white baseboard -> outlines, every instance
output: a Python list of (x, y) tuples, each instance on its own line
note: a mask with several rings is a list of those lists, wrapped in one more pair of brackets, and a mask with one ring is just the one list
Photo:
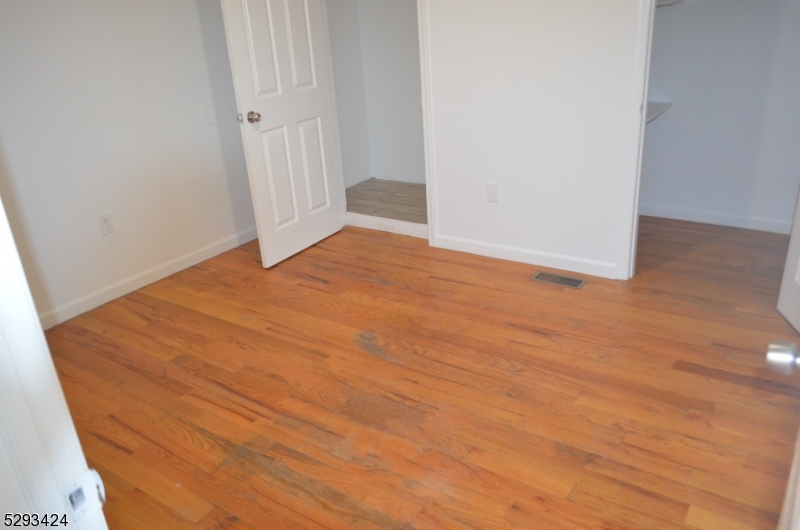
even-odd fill
[(752, 216), (741, 216), (686, 208), (647, 204), (640, 204), (640, 214), (642, 215), (710, 224), (763, 231), (790, 235), (792, 226), (791, 219), (787, 220), (772, 219)]
[(250, 241), (257, 237), (256, 228), (252, 227), (243, 231), (219, 240), (193, 252), (186, 254), (95, 291), (77, 299), (39, 314), (43, 329), (47, 329), (122, 296), (225, 252)]
[(495, 258), (525, 263), (539, 266), (612, 279), (626, 279), (625, 271), (620, 271), (615, 263), (607, 262), (532, 250), (523, 248), (449, 236), (437, 235), (432, 246)]
[(352, 212), (347, 212), (346, 217), (348, 226), (358, 227), (387, 232), (425, 239), (429, 239), (429, 230), (427, 224), (412, 223), (405, 221), (378, 217), (354, 213)]

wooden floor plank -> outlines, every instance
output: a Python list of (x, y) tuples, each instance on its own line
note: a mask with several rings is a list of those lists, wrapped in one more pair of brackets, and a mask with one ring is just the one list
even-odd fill
[(399, 220), (421, 224), (427, 224), (426, 185), (402, 182), (383, 180), (373, 178), (346, 189), (347, 203), (347, 211), (355, 213), (372, 216)]
[[(197, 528), (243, 530), (254, 528), (578, 529), (697, 528), (768, 529), (776, 525), (800, 419), (800, 382), (764, 371), (763, 353), (769, 340), (798, 338), (774, 307), (789, 238), (780, 235), (645, 217), (641, 221), (637, 276), (628, 283), (594, 278), (580, 291), (529, 281), (538, 267), (431, 248), (422, 240), (350, 227), (269, 270), (262, 269), (257, 242), (247, 244), (121, 298), (48, 331), (47, 338), (89, 462), (105, 477), (108, 489), (107, 517), (113, 528)], [(365, 196), (382, 190), (405, 212), (418, 210), (420, 194), (402, 183), (365, 182)], [(381, 211), (360, 196), (348, 202)]]

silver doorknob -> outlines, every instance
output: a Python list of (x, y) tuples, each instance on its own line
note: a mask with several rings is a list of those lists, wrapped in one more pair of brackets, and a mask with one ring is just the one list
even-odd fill
[(766, 360), (766, 364), (768, 369), (772, 371), (788, 375), (800, 367), (800, 359), (798, 359), (798, 348), (794, 343), (786, 342), (775, 342), (769, 345)]
[(250, 111), (247, 116), (248, 122), (252, 124), (253, 123), (255, 123), (260, 122), (262, 117), (261, 114), (253, 111)]

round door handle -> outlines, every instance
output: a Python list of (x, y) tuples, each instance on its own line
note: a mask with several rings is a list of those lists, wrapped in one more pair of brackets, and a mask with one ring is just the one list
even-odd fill
[(247, 119), (250, 124), (260, 122), (262, 117), (261, 114), (253, 111), (250, 111), (247, 116)]
[(775, 342), (769, 345), (766, 361), (767, 368), (776, 372), (788, 375), (792, 373), (795, 369), (800, 368), (800, 360), (797, 347), (794, 343), (788, 342)]

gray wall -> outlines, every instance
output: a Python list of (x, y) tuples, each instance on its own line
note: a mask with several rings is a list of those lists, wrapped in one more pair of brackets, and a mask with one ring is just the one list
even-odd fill
[(359, 20), (358, 0), (330, 0), (327, 5), (334, 72), (337, 106), (345, 186), (350, 187), (372, 177), (369, 133), (363, 63), (361, 49), (361, 36)]
[(800, 179), (800, 4), (795, 0), (688, 0), (684, 4), (657, 10), (651, 76), (651, 99), (674, 101), (673, 108), (648, 126), (646, 133), (640, 213), (666, 217), (788, 233), (790, 229)]
[(421, 89), (416, 0), (329, 0), (328, 6), (345, 178), (347, 188), (371, 177), (388, 180), (425, 183), (423, 131), (421, 104)]
[[(253, 213), (238, 124), (220, 3), (216, 0), (90, 0), (64, 3), (39, 0), (0, 3), (0, 194), (6, 207), (39, 312), (47, 327), (255, 237)], [(113, 235), (101, 236), (96, 216), (109, 212), (116, 230)], [(205, 107), (209, 119), (211, 104), (216, 110), (217, 122), (207, 125), (200, 111)]]

